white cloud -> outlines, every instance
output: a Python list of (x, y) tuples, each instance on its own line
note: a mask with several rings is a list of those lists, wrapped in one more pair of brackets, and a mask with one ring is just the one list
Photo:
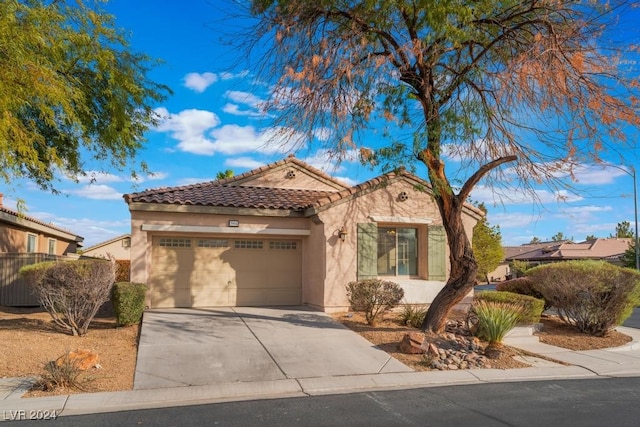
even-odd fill
[(222, 110), (226, 113), (237, 116), (259, 117), (263, 117), (266, 115), (258, 111), (252, 110), (241, 110), (239, 106), (235, 104), (228, 103), (223, 106)]
[(263, 131), (257, 131), (253, 126), (241, 126), (233, 124), (223, 126), (210, 132), (213, 138), (212, 147), (214, 151), (228, 155), (234, 155), (251, 152), (257, 152), (265, 154), (284, 153), (300, 147), (303, 143), (303, 136), (296, 134), (288, 140), (283, 140), (280, 136), (281, 129), (277, 128), (269, 128)]
[(350, 186), (355, 186), (357, 183), (357, 181), (345, 176), (334, 176), (335, 179), (342, 182), (347, 185)]
[(249, 157), (239, 157), (237, 158), (229, 158), (225, 161), (225, 165), (234, 168), (241, 168), (254, 169), (264, 165), (264, 163), (253, 159)]
[(28, 215), (39, 219), (45, 222), (50, 222), (59, 227), (70, 231), (84, 238), (83, 245), (85, 248), (109, 239), (130, 232), (131, 223), (129, 218), (124, 218), (116, 220), (97, 220), (94, 218), (75, 218), (61, 217), (48, 212), (29, 212)]
[(188, 88), (200, 93), (204, 92), (209, 86), (217, 82), (218, 78), (216, 74), (209, 72), (202, 73), (202, 74), (193, 72), (186, 75), (184, 79), (184, 85)]
[(249, 73), (249, 71), (248, 70), (244, 70), (240, 72), (235, 74), (234, 73), (224, 72), (220, 73), (219, 76), (221, 80), (228, 80), (238, 78), (242, 78), (246, 77)]
[(183, 178), (179, 180), (178, 180), (176, 184), (178, 186), (183, 186), (202, 183), (211, 181), (214, 179), (212, 178)]
[(168, 177), (169, 175), (168, 173), (164, 172), (153, 172), (144, 176), (139, 175), (134, 178), (131, 179), (132, 182), (138, 183), (142, 183), (148, 181), (153, 181), (162, 180)]
[(206, 131), (219, 125), (220, 121), (216, 114), (210, 111), (193, 109), (184, 110), (177, 114), (170, 113), (164, 108), (159, 108), (155, 110), (162, 118), (156, 130), (163, 132), (170, 132), (172, 137), (179, 141), (178, 148), (179, 150), (196, 154), (209, 155), (213, 155), (216, 150), (212, 141), (203, 136)]
[(265, 101), (260, 98), (249, 92), (239, 91), (227, 91), (224, 95), (228, 98), (233, 102), (247, 105), (251, 107), (256, 108)]
[(314, 130), (314, 137), (320, 141), (325, 142), (332, 136), (333, 132), (333, 130), (329, 128), (323, 127)]
[(78, 176), (77, 178), (80, 183), (99, 183), (103, 184), (108, 183), (121, 182), (125, 180), (122, 177), (109, 173), (98, 171), (87, 171), (85, 176)]
[(90, 199), (99, 200), (115, 200), (122, 199), (122, 193), (120, 193), (112, 187), (106, 185), (100, 184), (95, 185), (86, 185), (77, 190), (70, 190), (69, 193), (82, 197)]
[(472, 192), (471, 197), (474, 200), (485, 203), (488, 205), (499, 204), (509, 205), (530, 204), (538, 203), (542, 204), (562, 202), (567, 203), (583, 200), (583, 197), (576, 195), (564, 190), (552, 192), (545, 189), (535, 189), (531, 192), (514, 189), (516, 191), (509, 191), (508, 193), (504, 190), (497, 192), (486, 186), (476, 186)]
[(532, 223), (537, 221), (541, 218), (537, 215), (520, 213), (492, 213), (490, 210), (487, 219), (491, 225), (499, 225), (501, 229), (517, 228), (528, 227)]
[[(331, 152), (329, 149), (319, 149), (311, 156), (304, 158), (303, 161), (327, 173), (334, 173), (341, 172), (345, 169), (342, 165), (343, 162), (353, 162), (358, 160), (358, 154), (357, 150), (348, 150), (340, 156)], [(338, 159), (342, 159), (339, 165), (338, 163)]]

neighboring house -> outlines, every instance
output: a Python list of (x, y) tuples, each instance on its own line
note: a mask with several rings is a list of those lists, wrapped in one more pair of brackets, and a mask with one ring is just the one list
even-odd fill
[(521, 261), (533, 266), (553, 262), (572, 260), (603, 260), (616, 265), (622, 265), (621, 258), (632, 242), (631, 238), (600, 238), (577, 243), (570, 241), (542, 242), (512, 247), (505, 247), (505, 260), (495, 271), (489, 274), (490, 281), (503, 281), (512, 275), (509, 265), (514, 261)]
[(72, 232), (4, 207), (2, 201), (2, 194), (0, 194), (0, 305), (11, 306), (29, 306), (38, 305), (38, 301), (33, 296), (30, 288), (19, 275), (19, 270), (23, 266), (39, 262), (58, 259), (62, 257), (77, 257), (76, 252), (84, 239)]
[(84, 256), (103, 258), (108, 258), (113, 257), (117, 260), (130, 260), (131, 234), (125, 234), (83, 249), (82, 254)]
[[(449, 269), (446, 239), (438, 209), (426, 182), (403, 170), (383, 175), (358, 185), (350, 187), (291, 156), (283, 160), (228, 179), (178, 187), (152, 189), (124, 196), (131, 213), (131, 281), (145, 283), (149, 286), (147, 303), (151, 307), (178, 307), (304, 305), (326, 311), (344, 310), (349, 306), (345, 287), (351, 280), (378, 277), (399, 283), (405, 290), (405, 303), (430, 302), (445, 283)], [(468, 236), (482, 215), (481, 211), (469, 205), (464, 207), (463, 222)]]
[(4, 207), (2, 203), (2, 197), (0, 193), (0, 253), (42, 253), (50, 255), (65, 255), (76, 252), (84, 238), (69, 231)]

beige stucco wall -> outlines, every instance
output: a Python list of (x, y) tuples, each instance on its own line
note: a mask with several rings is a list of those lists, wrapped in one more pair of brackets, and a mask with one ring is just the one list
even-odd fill
[[(287, 188), (316, 190), (323, 191), (335, 191), (341, 189), (335, 183), (329, 182), (324, 182), (319, 179), (317, 175), (312, 175), (307, 171), (294, 164), (290, 164), (282, 167), (267, 171), (264, 174), (241, 180), (237, 183), (233, 183), (230, 185), (238, 185), (260, 187)], [(289, 172), (293, 172), (293, 176), (289, 175)]]
[(83, 255), (94, 257), (107, 258), (112, 256), (117, 260), (129, 260), (131, 256), (131, 252), (130, 245), (124, 245), (122, 242), (130, 237), (124, 237), (117, 240), (83, 252)]
[[(338, 311), (348, 309), (348, 303), (345, 286), (348, 282), (357, 280), (357, 223), (373, 222), (371, 216), (414, 218), (431, 221), (431, 225), (442, 225), (437, 205), (428, 193), (416, 190), (413, 184), (407, 181), (399, 180), (369, 193), (334, 206), (318, 215), (325, 227), (326, 259), (330, 261), (326, 270), (324, 301), (322, 307), (325, 311)], [(427, 281), (426, 260), (426, 243), (425, 238), (428, 225), (417, 223), (406, 223), (398, 224), (382, 222), (378, 225), (414, 226), (419, 229), (419, 255), (421, 259), (419, 266), (419, 278), (399, 277), (386, 277), (400, 284), (405, 289), (405, 303), (430, 303), (446, 282)], [(465, 214), (463, 221), (467, 235), (470, 236), (477, 220)], [(338, 231), (343, 225), (348, 233), (344, 243), (338, 237)], [(407, 200), (401, 202), (398, 196), (402, 192), (407, 192), (409, 196)], [(449, 251), (447, 246), (446, 251), (447, 275), (450, 271), (449, 258)]]

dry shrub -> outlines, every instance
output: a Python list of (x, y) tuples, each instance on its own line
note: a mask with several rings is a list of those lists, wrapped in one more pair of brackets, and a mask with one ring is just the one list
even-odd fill
[(34, 389), (45, 391), (54, 391), (60, 388), (74, 388), (82, 391), (86, 391), (85, 383), (91, 382), (91, 378), (83, 377), (82, 375), (84, 371), (80, 369), (80, 365), (79, 360), (71, 358), (67, 352), (60, 362), (52, 361), (48, 362), (44, 367), (45, 373), (34, 385)]
[(581, 331), (596, 336), (603, 336), (611, 329), (619, 325), (630, 316), (634, 308), (640, 301), (640, 273), (630, 269), (619, 267), (603, 261), (569, 261), (539, 266), (528, 271), (529, 278), (534, 282), (536, 288), (543, 296), (546, 302), (556, 309), (562, 321), (577, 328)]
[(115, 282), (130, 282), (130, 260), (116, 260), (116, 275)]
[(71, 261), (40, 263), (25, 267), (20, 272), (32, 283), (34, 295), (51, 316), (55, 323), (75, 336), (85, 335), (90, 324), (100, 307), (109, 299), (110, 291), (115, 279), (115, 265), (113, 261), (99, 260), (79, 260)]
[(379, 315), (385, 311), (397, 306), (404, 296), (404, 290), (397, 284), (393, 282), (376, 279), (368, 279), (355, 282), (350, 282), (347, 286), (347, 296), (351, 305), (355, 310), (364, 311), (368, 325), (374, 325)]

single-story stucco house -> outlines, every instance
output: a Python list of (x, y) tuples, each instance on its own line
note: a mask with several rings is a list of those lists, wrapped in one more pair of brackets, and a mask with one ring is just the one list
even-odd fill
[[(445, 283), (449, 270), (446, 238), (437, 206), (427, 183), (404, 170), (380, 176), (355, 186), (348, 186), (290, 155), (285, 159), (231, 178), (185, 186), (152, 189), (124, 196), (131, 214), (131, 281), (148, 284), (147, 306), (152, 307), (252, 306), (303, 305), (328, 312), (348, 309), (349, 305), (345, 287), (349, 282), (366, 278), (378, 277), (397, 282), (405, 289), (405, 303), (429, 303)], [(482, 215), (481, 211), (470, 205), (465, 207), (463, 220), (468, 237)]]
[(83, 256), (102, 258), (110, 258), (112, 257), (117, 260), (130, 260), (131, 235), (127, 233), (110, 239), (88, 247), (82, 251)]

